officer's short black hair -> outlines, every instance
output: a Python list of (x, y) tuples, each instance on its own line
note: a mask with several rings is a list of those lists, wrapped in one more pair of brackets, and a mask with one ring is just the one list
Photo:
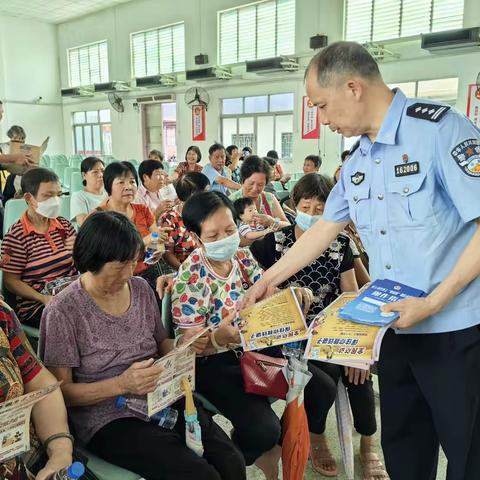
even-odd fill
[[(80, 169), (81, 173), (85, 174), (94, 169), (94, 167), (98, 164), (96, 163), (101, 163), (103, 167), (104, 166), (104, 162), (99, 158), (94, 156), (89, 156), (91, 157), (86, 157), (81, 163)], [(85, 179), (81, 182), (85, 187), (87, 183)]]
[(103, 177), (105, 191), (106, 191), (108, 195), (111, 195), (113, 181), (117, 178), (121, 178), (133, 173), (130, 167), (125, 164), (127, 162), (111, 162), (105, 169)]
[(249, 155), (243, 162), (240, 169), (240, 172), (242, 183), (252, 175), (256, 173), (261, 173), (265, 174), (267, 183), (269, 182), (272, 175), (272, 169), (269, 163), (265, 160), (256, 155)]
[(295, 206), (297, 206), (301, 199), (309, 199), (316, 198), (325, 203), (333, 187), (333, 183), (331, 179), (323, 175), (315, 173), (311, 173), (303, 176), (297, 183), (293, 189), (291, 197)]
[(305, 160), (308, 160), (312, 162), (317, 169), (321, 167), (322, 162), (321, 158), (317, 155), (309, 155), (305, 157)]
[(123, 214), (111, 211), (100, 211), (88, 216), (80, 228), (74, 243), (73, 254), (73, 260), (78, 270), (82, 273), (86, 272), (97, 273), (109, 262), (121, 262), (134, 261), (143, 256), (144, 250), (143, 240), (134, 224)]
[(34, 197), (36, 197), (41, 183), (57, 182), (60, 183), (59, 178), (52, 170), (46, 168), (40, 167), (30, 169), (22, 176), (21, 181), (21, 190), (23, 194), (30, 193)]
[(210, 184), (209, 180), (207, 176), (200, 172), (188, 172), (178, 179), (175, 185), (175, 189), (178, 197), (180, 201), (185, 202), (195, 193), (203, 191), (207, 188)]
[(233, 204), (238, 216), (243, 215), (245, 211), (246, 208), (252, 205), (254, 205), (254, 200), (245, 196), (234, 201)]
[(164, 168), (163, 163), (157, 160), (148, 159), (141, 162), (138, 169), (138, 174), (143, 186), (144, 184), (144, 175), (146, 175), (150, 178), (155, 170), (163, 170)]
[(232, 203), (227, 196), (220, 192), (216, 191), (205, 191), (192, 195), (186, 202), (182, 210), (182, 218), (186, 228), (200, 237), (201, 235), (201, 224), (221, 208), (226, 208), (230, 210), (235, 221), (237, 217), (236, 212)]
[(356, 42), (342, 41), (338, 41), (324, 48), (311, 59), (305, 73), (305, 79), (312, 67), (317, 74), (317, 79), (320, 86), (325, 87), (329, 86), (340, 77), (342, 77), (350, 75), (373, 80), (381, 77), (378, 65), (366, 48)]

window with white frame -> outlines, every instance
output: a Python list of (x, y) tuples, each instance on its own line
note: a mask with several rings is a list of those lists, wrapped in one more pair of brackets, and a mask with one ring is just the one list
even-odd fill
[(69, 83), (70, 87), (75, 87), (89, 85), (96, 83), (109, 82), (108, 53), (107, 41), (103, 41), (68, 49)]
[(82, 155), (112, 155), (111, 120), (110, 109), (98, 110), (75, 112), (72, 115), (73, 134), (74, 146), (74, 153)]
[(185, 70), (185, 35), (184, 22), (176, 24), (131, 34), (131, 47), (132, 69), (134, 77), (142, 77), (161, 74), (167, 74)]
[(451, 29), (462, 28), (463, 22), (464, 0), (345, 0), (345, 39), (362, 43), (386, 40)]
[(254, 152), (261, 156), (265, 156), (268, 151), (273, 149), (277, 151), (281, 159), (292, 160), (293, 150), (293, 115), (294, 93), (251, 96), (247, 97), (227, 98), (222, 100), (221, 132), (223, 145), (235, 144), (241, 149), (246, 146), (251, 147)]
[(253, 60), (291, 54), (295, 53), (295, 0), (266, 0), (219, 12), (218, 25), (218, 57), (222, 65), (237, 63), (247, 60)]
[[(389, 88), (399, 88), (407, 97), (414, 98), (421, 98), (430, 100), (436, 102), (446, 103), (455, 106), (458, 95), (458, 77), (453, 77), (451, 78), (447, 78), (396, 83), (388, 84)], [(350, 149), (360, 137), (351, 137), (349, 138), (343, 137), (342, 149), (345, 150)]]

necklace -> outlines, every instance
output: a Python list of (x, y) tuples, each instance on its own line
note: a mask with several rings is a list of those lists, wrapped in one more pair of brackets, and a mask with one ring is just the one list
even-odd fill
[(224, 276), (223, 272), (221, 273), (217, 273), (217, 272), (212, 264), (206, 255), (202, 252), (202, 255), (206, 265), (213, 273), (222, 278), (227, 279), (231, 272), (232, 272), (233, 264), (232, 260), (229, 261), (229, 264), (228, 271)]

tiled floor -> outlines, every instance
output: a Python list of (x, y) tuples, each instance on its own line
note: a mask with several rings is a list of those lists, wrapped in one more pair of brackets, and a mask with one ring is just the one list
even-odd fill
[[(327, 434), (330, 441), (330, 448), (338, 464), (339, 475), (335, 478), (338, 480), (349, 480), (344, 472), (338, 441), (334, 409), (332, 408), (327, 421)], [(263, 480), (264, 477), (261, 471), (254, 466), (247, 468), (247, 476), (248, 480)], [(446, 462), (445, 457), (441, 453), (437, 480), (445, 480), (446, 476)], [(326, 478), (312, 470), (309, 465), (305, 475), (305, 480), (320, 480)], [(231, 424), (224, 418), (216, 415), (215, 419), (227, 432), (231, 432)], [(355, 456), (355, 480), (363, 480), (361, 467), (359, 463), (358, 455)], [(283, 411), (284, 407), (284, 402), (278, 401), (273, 404), (274, 409), (280, 416)], [(355, 450), (358, 453), (359, 436), (355, 433), (354, 438)], [(377, 404), (377, 417), (378, 423), (380, 426), (379, 415), (379, 410)]]

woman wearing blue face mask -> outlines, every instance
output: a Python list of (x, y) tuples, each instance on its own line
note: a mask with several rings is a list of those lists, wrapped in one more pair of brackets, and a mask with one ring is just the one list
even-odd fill
[[(308, 323), (343, 292), (358, 290), (354, 267), (353, 242), (345, 235), (340, 234), (320, 257), (288, 279), (281, 287), (294, 286), (311, 288), (314, 298), (307, 319)], [(285, 228), (256, 242), (250, 247), (254, 256), (265, 269), (269, 268), (286, 253), (301, 236), (322, 216), (326, 200), (333, 186), (331, 180), (322, 175), (311, 173), (301, 178), (292, 191), (292, 197), (296, 210), (296, 224)], [(348, 390), (356, 430), (361, 435), (360, 450), (365, 479), (383, 480), (388, 478), (375, 450), (373, 435), (376, 431), (375, 407), (372, 381), (367, 371), (356, 369), (343, 368), (333, 364), (311, 361), (309, 363), (327, 373), (336, 383), (341, 376)], [(305, 391), (305, 403), (310, 432), (312, 466), (318, 472), (327, 477), (337, 476), (336, 460), (331, 455), (324, 433), (327, 411), (322, 421), (312, 421), (308, 406), (316, 403), (318, 395), (314, 389), (314, 385), (307, 384)]]
[[(240, 239), (235, 220), (236, 215), (232, 202), (220, 192), (208, 191), (195, 194), (186, 201), (182, 211), (183, 222), (198, 245), (180, 267), (172, 289), (172, 303), (173, 319), (181, 334), (188, 336), (210, 324), (216, 327), (211, 333), (198, 341), (195, 346), (205, 349), (197, 356), (196, 375), (196, 389), (218, 408), (221, 413), (232, 422), (234, 429), (233, 439), (243, 454), (247, 465), (256, 464), (264, 473), (268, 480), (278, 480), (278, 463), (281, 453), (279, 443), (281, 435), (281, 424), (267, 397), (245, 393), (240, 367), (238, 345), (240, 340), (238, 328), (235, 324), (237, 303), (242, 299), (246, 289), (260, 278), (262, 271), (248, 250), (239, 249)], [(269, 349), (268, 354), (277, 356), (281, 355), (281, 350), (274, 352)], [(304, 298), (308, 295), (305, 289), (299, 289)]]

